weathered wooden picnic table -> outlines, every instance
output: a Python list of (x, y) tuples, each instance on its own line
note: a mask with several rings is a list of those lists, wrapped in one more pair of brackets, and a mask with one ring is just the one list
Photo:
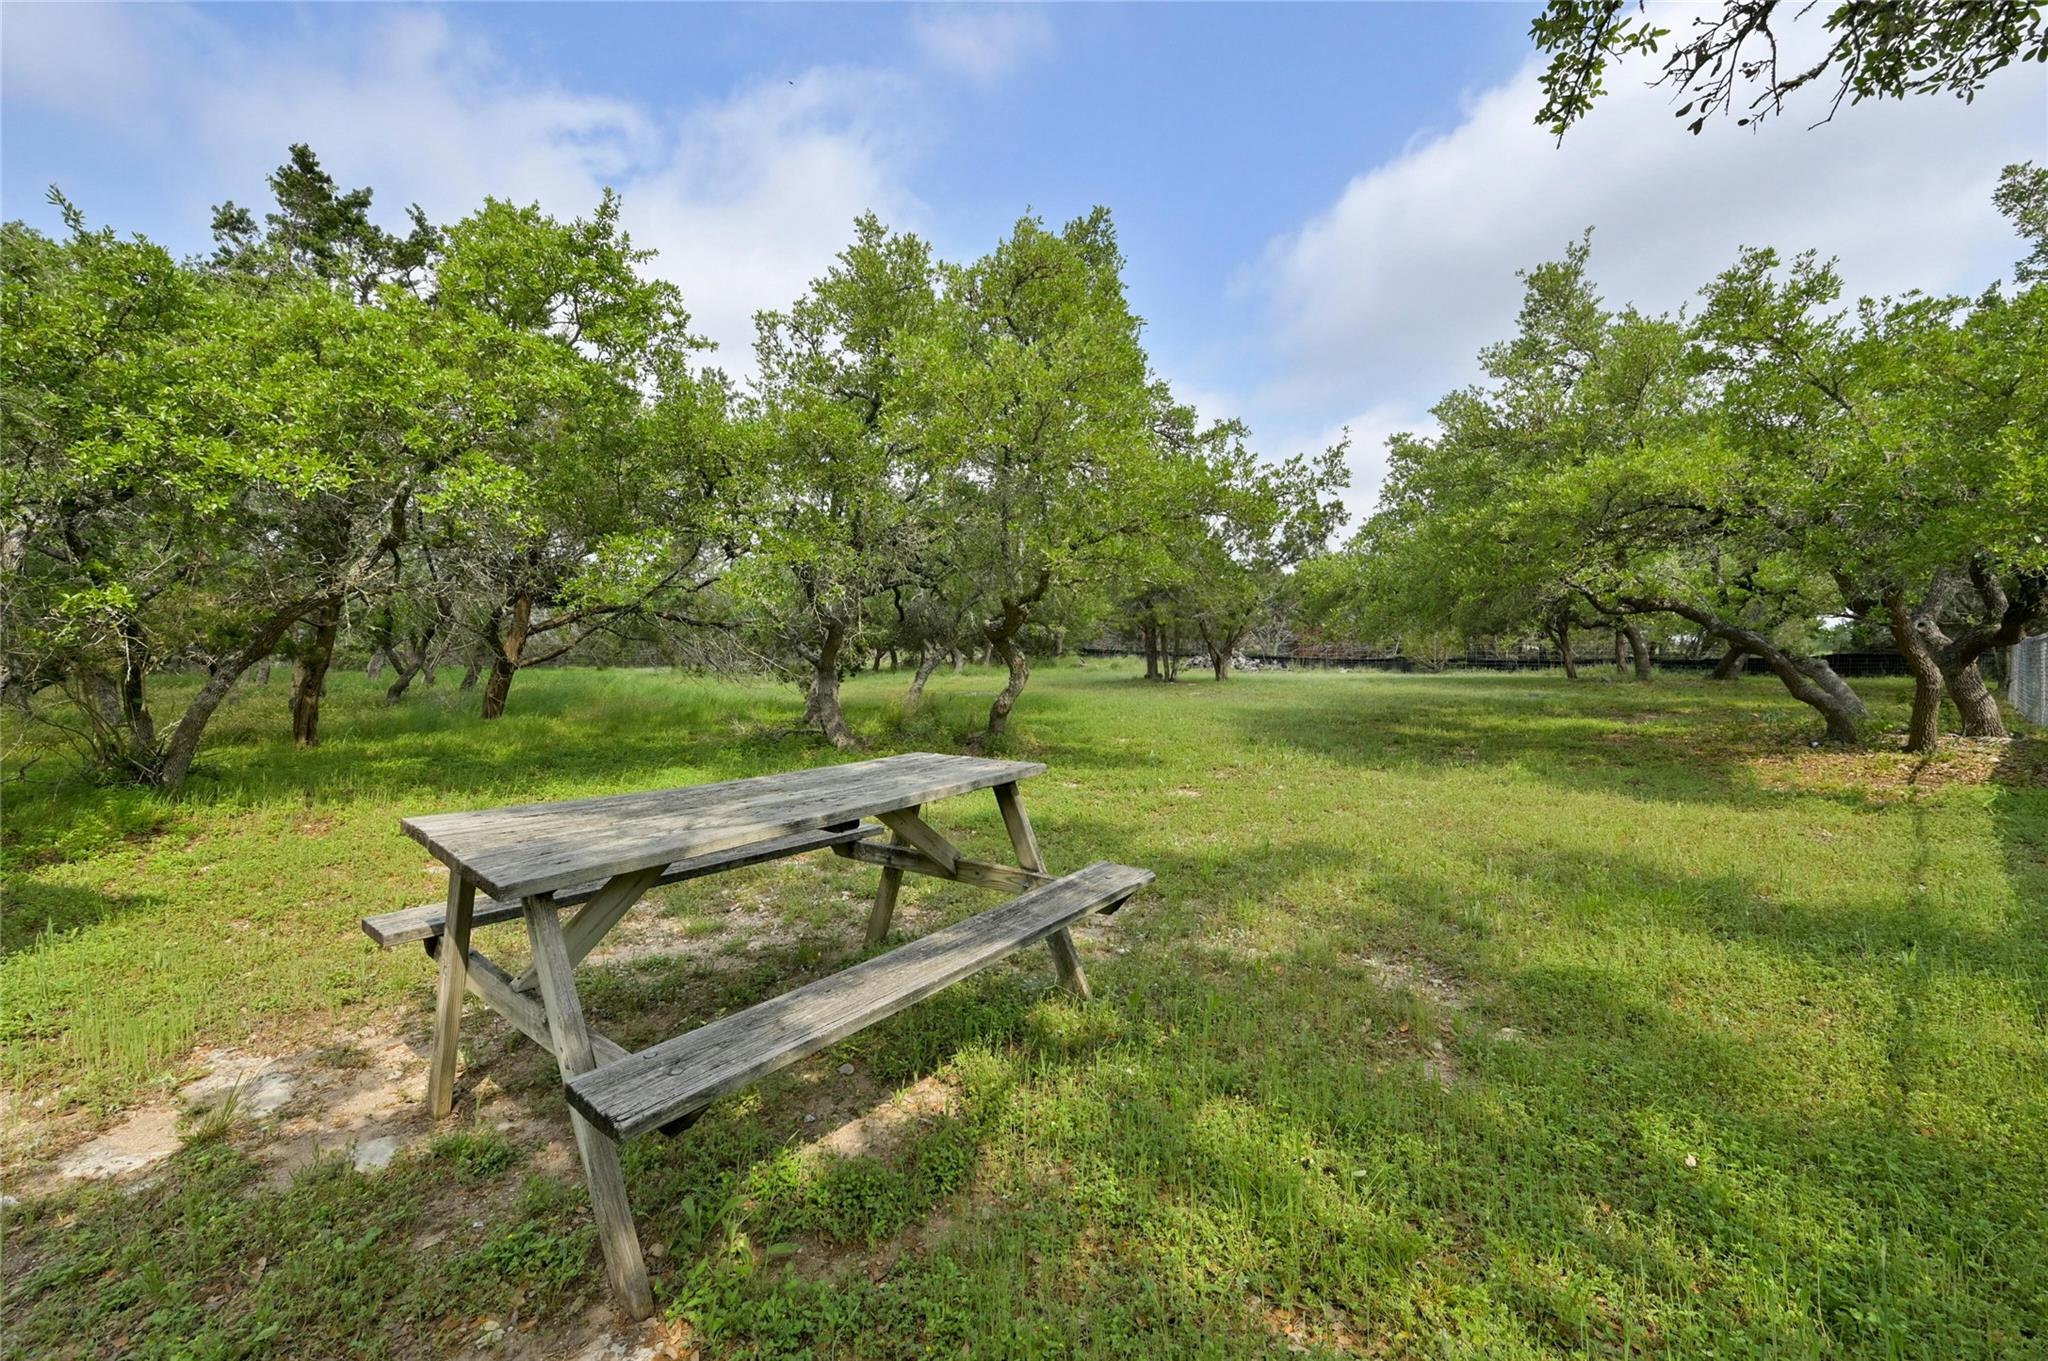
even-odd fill
[[(679, 1133), (712, 1101), (820, 1050), (1033, 943), (1047, 942), (1061, 984), (1085, 1000), (1089, 988), (1068, 927), (1092, 912), (1113, 912), (1155, 876), (1147, 870), (1100, 862), (1058, 879), (1048, 874), (1017, 786), (1046, 768), (1034, 763), (917, 753), (695, 787), (403, 819), (401, 827), (449, 868), (447, 900), (363, 919), (362, 928), (384, 948), (418, 939), (440, 964), (428, 1087), (429, 1113), (439, 1119), (453, 1109), (460, 1017), (466, 993), (472, 993), (558, 1060), (612, 1286), (635, 1318), (652, 1312), (652, 1295), (620, 1168), (616, 1142), (650, 1130)], [(882, 869), (867, 925), (868, 948), (886, 940), (904, 873), (932, 875), (1015, 894), (993, 909), (634, 1054), (591, 1030), (582, 1012), (573, 971), (644, 893), (657, 886), (827, 848)], [(925, 803), (992, 788), (1018, 861), (1017, 867), (968, 859), (921, 815)], [(475, 927), (523, 918), (534, 962), (516, 976), (474, 947)]]

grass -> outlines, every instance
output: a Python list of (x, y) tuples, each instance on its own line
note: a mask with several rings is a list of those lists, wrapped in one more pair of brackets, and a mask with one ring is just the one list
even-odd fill
[[(1157, 688), (1098, 665), (1042, 670), (1023, 703), (1018, 751), (1050, 766), (1026, 793), (1055, 870), (1106, 857), (1153, 867), (1160, 879), (1085, 953), (1098, 1001), (1072, 1006), (1035, 954), (956, 988), (713, 1111), (684, 1138), (627, 1144), (627, 1170), (664, 1308), (709, 1356), (997, 1356), (2048, 1356), (2048, 795), (2038, 741), (1920, 760), (1811, 750), (1808, 714), (1762, 683), (1571, 684), (1538, 676), (1259, 675)], [(277, 689), (230, 708), (189, 795), (177, 801), (29, 778), (7, 787), (8, 894), (0, 1000), (13, 1109), (108, 1113), (163, 1089), (198, 1043), (320, 1044), (380, 1008), (426, 1022), (431, 980), (417, 953), (377, 954), (354, 919), (436, 894), (429, 860), (394, 830), (396, 815), (744, 776), (837, 757), (791, 734), (790, 691), (645, 673), (560, 671), (522, 678), (510, 718), (485, 726), (440, 695), (388, 711), (359, 680), (338, 682), (318, 751), (291, 751)], [(488, 1129), (453, 1132), (371, 1176), (325, 1161), (280, 1188), (264, 1184), (237, 1128), (191, 1146), (140, 1191), (72, 1190), (9, 1211), (4, 1302), (10, 1348), (53, 1355), (431, 1355), (466, 1344), (484, 1316), (563, 1328), (601, 1289), (581, 1191)], [(589, 1009), (622, 1042), (646, 1042), (854, 958), (870, 875), (829, 856), (672, 888), (658, 901), (703, 948), (588, 974)], [(951, 1094), (946, 1108), (868, 1157), (803, 1152), (806, 1095), (846, 1061), (882, 1094), (930, 1078)], [(997, 679), (940, 677), (928, 710), (905, 721), (896, 676), (853, 681), (848, 711), (878, 751), (939, 748), (974, 723)], [(530, 1045), (474, 1040), (467, 1064), (545, 1106), (553, 1077)], [(904, 893), (918, 930), (987, 905), (973, 890), (914, 880)], [(963, 798), (935, 810), (967, 847), (1002, 854), (993, 801)], [(770, 949), (742, 952), (717, 920), (736, 894), (783, 923)], [(1883, 719), (1903, 719), (1903, 689), (1867, 686)]]

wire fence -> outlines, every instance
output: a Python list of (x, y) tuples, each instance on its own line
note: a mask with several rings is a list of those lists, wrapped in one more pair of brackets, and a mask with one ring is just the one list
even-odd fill
[[(1531, 648), (1514, 652), (1470, 652), (1427, 657), (1318, 646), (1290, 653), (1238, 652), (1237, 659), (1263, 669), (1358, 669), (1402, 672), (1475, 671), (1537, 671), (1562, 669), (1562, 659), (1555, 651)], [(1895, 651), (1868, 651), (1823, 653), (1820, 657), (1844, 678), (1899, 676), (1911, 674), (1902, 656)], [(1719, 656), (1681, 657), (1653, 655), (1652, 664), (1657, 670), (1706, 674), (1720, 665)], [(1110, 644), (1095, 644), (1076, 649), (1083, 656), (1111, 658), (1143, 658), (1142, 649)], [(1605, 651), (1575, 653), (1576, 664), (1590, 675), (1613, 664)], [(1206, 652), (1175, 651), (1176, 661), (1198, 667), (1208, 664)], [(1768, 667), (1761, 659), (1751, 656), (1742, 659), (1745, 675), (1768, 675)]]
[(2034, 723), (2048, 726), (2048, 633), (2024, 639), (2009, 650), (2008, 698), (2013, 707)]

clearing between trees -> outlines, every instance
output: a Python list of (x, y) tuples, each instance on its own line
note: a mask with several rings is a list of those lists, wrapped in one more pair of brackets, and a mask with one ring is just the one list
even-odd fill
[[(297, 751), (276, 720), (282, 683), (231, 700), (183, 798), (59, 780), (12, 731), (0, 1019), (7, 1037), (6, 1330), (20, 1355), (684, 1355), (1139, 1355), (2026, 1354), (2043, 1346), (2048, 1290), (2048, 758), (2039, 739), (1951, 743), (1932, 755), (1813, 748), (1810, 712), (1766, 681), (1590, 684), (1537, 675), (1270, 674), (1147, 686), (1131, 665), (1046, 667), (1005, 754), (1047, 762), (1031, 810), (1058, 873), (1107, 857), (1157, 870), (1143, 909), (1078, 932), (1096, 1001), (1065, 998), (1038, 957), (992, 969), (719, 1105), (683, 1139), (640, 1138), (622, 1147), (662, 1319), (633, 1326), (611, 1314), (551, 1063), (473, 1008), (455, 1116), (434, 1124), (421, 1108), (432, 986), (412, 952), (379, 953), (355, 920), (435, 896), (439, 870), (396, 829), (398, 815), (729, 779), (845, 758), (799, 733), (790, 689), (636, 671), (532, 671), (518, 711), (489, 724), (427, 691), (393, 709), (359, 676), (332, 679), (325, 742)], [(873, 871), (818, 856), (658, 890), (584, 976), (592, 1020), (633, 1046), (775, 994), (856, 958)], [(849, 680), (845, 715), (869, 755), (955, 748), (1007, 676), (979, 668), (932, 677), (924, 706), (903, 717), (901, 675)], [(920, 932), (987, 906), (971, 888), (910, 879), (898, 915)], [(944, 833), (991, 860), (1008, 844), (993, 805), (956, 800)], [(1906, 722), (1910, 682), (1867, 684), (1877, 727)]]

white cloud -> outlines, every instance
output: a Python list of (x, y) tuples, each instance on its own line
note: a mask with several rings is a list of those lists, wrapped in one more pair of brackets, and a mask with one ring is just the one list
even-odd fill
[(635, 243), (660, 251), (651, 269), (679, 284), (697, 330), (719, 343), (717, 362), (739, 374), (751, 370), (752, 312), (793, 300), (850, 237), (852, 218), (868, 207), (907, 220), (919, 210), (903, 181), (914, 150), (893, 129), (917, 124), (903, 112), (912, 93), (897, 76), (849, 68), (822, 68), (748, 85), (669, 116), (631, 100), (573, 90), (520, 70), (435, 12), (404, 10), (369, 25), (329, 23), (321, 12), (294, 30), (259, 41), (242, 38), (200, 12), (173, 8), (9, 6), (4, 71), (10, 94), (94, 120), (158, 154), (168, 166), (166, 216), (203, 226), (208, 205), (230, 195), (256, 207), (266, 198), (261, 177), (295, 141), (309, 142), (342, 184), (373, 186), (381, 213), (395, 220), (405, 203), (418, 202), (440, 222), (471, 212), (486, 195), (539, 204), (560, 217), (588, 214), (607, 185), (621, 189)]
[(851, 239), (853, 218), (871, 209), (892, 225), (910, 225), (922, 207), (902, 183), (900, 171), (913, 152), (897, 130), (913, 121), (899, 116), (910, 94), (900, 79), (885, 73), (846, 69), (808, 72), (792, 84), (772, 79), (687, 115), (676, 133), (674, 149), (660, 169), (633, 181), (625, 204), (636, 243), (658, 249), (657, 269), (680, 283), (696, 329), (721, 342), (718, 362), (734, 373), (752, 370), (753, 312), (788, 305)]
[(988, 5), (966, 6), (931, 6), (917, 12), (910, 32), (929, 63), (941, 71), (984, 86), (999, 81), (1019, 65), (1051, 49), (1052, 29), (1041, 11), (1026, 7)]
[[(1555, 257), (1588, 226), (1594, 226), (1593, 269), (1607, 299), (1664, 311), (1685, 303), (1747, 243), (1838, 255), (1850, 289), (1875, 294), (1909, 289), (1974, 291), (2004, 271), (2018, 247), (1988, 198), (2002, 164), (2044, 154), (2042, 81), (2032, 72), (2000, 79), (1972, 105), (1937, 97), (1845, 108), (1833, 123), (1810, 131), (1796, 113), (1751, 132), (1720, 121), (1693, 138), (1671, 114), (1665, 95), (1626, 77), (1560, 148), (1531, 121), (1540, 100), (1533, 61), (1509, 81), (1469, 99), (1462, 123), (1353, 178), (1327, 208), (1281, 238), (1237, 281), (1262, 307), (1275, 374), (1239, 407), (1277, 427), (1350, 411), (1393, 417), (1421, 413), (1443, 392), (1476, 375), (1476, 349), (1509, 333), (1520, 296), (1515, 270)], [(1361, 479), (1379, 475), (1363, 458), (1367, 415), (1353, 429)]]

